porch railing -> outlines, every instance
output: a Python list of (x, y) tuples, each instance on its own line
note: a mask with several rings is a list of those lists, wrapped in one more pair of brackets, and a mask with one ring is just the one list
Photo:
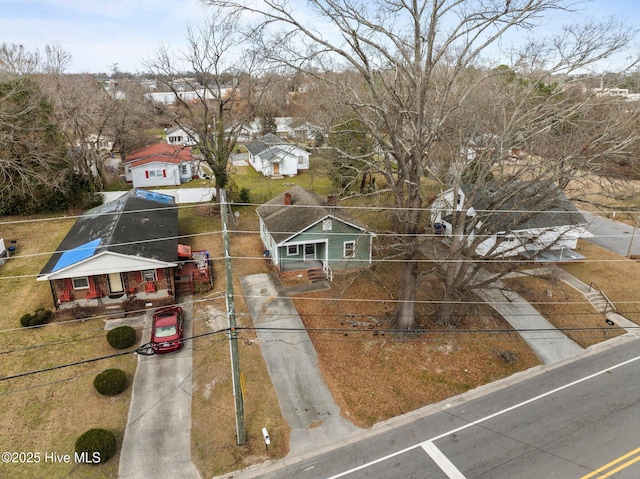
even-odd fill
[(332, 270), (328, 264), (329, 263), (324, 261), (322, 262), (323, 268), (323, 270), (327, 279), (330, 281), (333, 281)]

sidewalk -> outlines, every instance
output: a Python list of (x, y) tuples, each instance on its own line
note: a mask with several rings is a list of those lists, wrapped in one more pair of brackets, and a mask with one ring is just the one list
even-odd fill
[(526, 341), (542, 362), (546, 365), (566, 360), (583, 353), (584, 349), (557, 329), (523, 298), (510, 290), (501, 281), (495, 281), (492, 288), (485, 288), (477, 292), (478, 296), (501, 315), (521, 336)]
[[(628, 330), (626, 331), (636, 333), (638, 325), (614, 311), (610, 310), (603, 310), (593, 301), (594, 289), (590, 286), (555, 265), (550, 265), (544, 268), (529, 270), (523, 273), (531, 275), (553, 275), (579, 292), (589, 300), (595, 308), (604, 314), (606, 318), (612, 321), (617, 325)], [(598, 296), (596, 292), (595, 296)]]
[(334, 400), (320, 372), (316, 351), (294, 306), (284, 290), (278, 278), (270, 274), (258, 274), (239, 278), (261, 346), (268, 370), (278, 398), (282, 412), (291, 429), (289, 456), (297, 456), (315, 451), (321, 445), (338, 442), (362, 431), (340, 415), (340, 409)]

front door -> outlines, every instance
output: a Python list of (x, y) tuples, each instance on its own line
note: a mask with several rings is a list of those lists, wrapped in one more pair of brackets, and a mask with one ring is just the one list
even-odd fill
[(278, 175), (280, 174), (279, 169), (279, 163), (274, 163), (273, 166), (273, 175)]
[(121, 275), (120, 273), (109, 273), (108, 276), (108, 280), (110, 293), (120, 293), (124, 292), (124, 288)]
[(306, 244), (304, 247), (304, 259), (305, 261), (310, 260), (315, 260), (316, 258), (316, 247), (315, 243), (311, 243), (313, 244)]

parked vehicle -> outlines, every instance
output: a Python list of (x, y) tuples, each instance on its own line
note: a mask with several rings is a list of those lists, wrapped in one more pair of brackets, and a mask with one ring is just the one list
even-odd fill
[(180, 350), (183, 344), (183, 327), (184, 321), (182, 308), (178, 306), (169, 306), (158, 309), (154, 312), (152, 321), (151, 342), (153, 350), (156, 354), (160, 354)]

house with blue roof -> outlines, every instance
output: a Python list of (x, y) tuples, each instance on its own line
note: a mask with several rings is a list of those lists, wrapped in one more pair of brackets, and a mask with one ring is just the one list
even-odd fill
[(178, 211), (172, 196), (141, 189), (134, 189), (117, 199), (90, 210), (80, 216), (37, 277), (37, 281), (49, 281), (56, 308), (79, 306), (105, 306), (122, 303), (133, 298), (141, 299), (154, 307), (175, 302), (175, 284), (174, 273), (178, 264)]

